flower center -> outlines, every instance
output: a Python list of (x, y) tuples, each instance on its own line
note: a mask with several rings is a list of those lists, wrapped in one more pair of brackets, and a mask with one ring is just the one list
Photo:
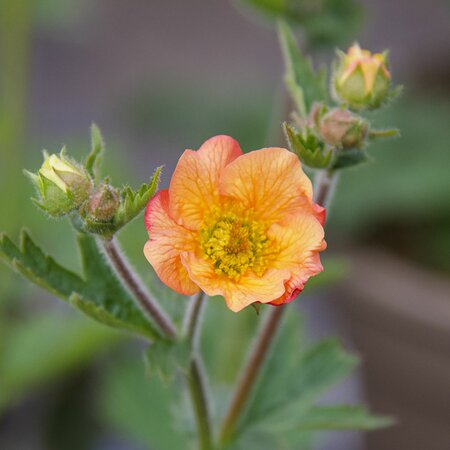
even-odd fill
[(248, 215), (240, 215), (231, 212), (215, 214), (200, 231), (201, 246), (206, 260), (211, 260), (215, 271), (218, 275), (225, 275), (236, 281), (250, 269), (258, 276), (262, 276), (266, 268), (265, 257), (269, 252), (270, 242), (265, 233), (265, 227), (261, 223), (251, 219)]

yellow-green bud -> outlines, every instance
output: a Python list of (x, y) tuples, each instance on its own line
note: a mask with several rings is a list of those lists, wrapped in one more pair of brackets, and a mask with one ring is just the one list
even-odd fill
[(320, 135), (327, 144), (334, 147), (346, 149), (359, 148), (363, 146), (365, 138), (367, 137), (368, 127), (367, 122), (358, 116), (345, 109), (336, 108), (330, 111), (320, 119), (319, 127)]
[(373, 54), (367, 50), (362, 50), (356, 42), (346, 53), (338, 52), (339, 59), (335, 67), (332, 81), (334, 93), (338, 101), (353, 109), (373, 109), (379, 107), (389, 96), (391, 85), (391, 76), (388, 69), (387, 52)]
[(48, 213), (53, 216), (62, 216), (79, 207), (87, 198), (92, 188), (92, 184), (89, 178), (81, 167), (74, 162), (67, 159), (62, 151), (59, 156), (54, 154), (50, 155), (44, 152), (45, 161), (37, 174), (25, 172), (35, 186), (40, 197), (38, 204)]

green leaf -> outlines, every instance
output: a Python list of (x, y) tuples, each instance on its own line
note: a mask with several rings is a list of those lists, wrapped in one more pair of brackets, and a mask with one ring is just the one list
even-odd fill
[(241, 432), (248, 428), (266, 426), (277, 424), (286, 419), (288, 413), (305, 411), (312, 407), (318, 398), (335, 384), (343, 380), (356, 366), (357, 359), (345, 352), (336, 340), (324, 340), (310, 348), (302, 351), (300, 344), (299, 328), (299, 319), (291, 309), (291, 313), (287, 318), (280, 333), (276, 339), (274, 347), (254, 391), (253, 399), (248, 408), (239, 426)]
[(326, 77), (326, 73), (324, 69), (317, 73), (314, 72), (310, 59), (301, 54), (300, 50), (297, 46), (295, 38), (289, 27), (284, 21), (279, 21), (278, 33), (286, 69), (285, 80), (286, 86), (298, 110), (299, 114), (304, 118), (308, 115), (313, 103), (327, 100)]
[(0, 236), (0, 257), (8, 264), (32, 282), (81, 309), (81, 311), (103, 324), (130, 331), (149, 338), (156, 338), (160, 336), (156, 329), (136, 305), (128, 293), (118, 280), (113, 271), (98, 248), (94, 237), (84, 234), (78, 234), (78, 241), (84, 274), (80, 276), (57, 264), (54, 259), (44, 253), (32, 240), (27, 231), (22, 231), (19, 249), (5, 234)]
[(44, 314), (34, 315), (25, 321), (15, 324), (3, 338), (2, 346), (0, 354), (0, 411), (11, 403), (33, 389), (85, 364), (97, 355), (99, 351), (107, 348), (121, 337), (119, 334), (80, 317), (75, 317), (64, 314), (46, 311)]
[(348, 429), (369, 430), (374, 430), (392, 425), (394, 422), (393, 418), (380, 416), (372, 415), (363, 407), (350, 405), (338, 405), (336, 406), (324, 406), (312, 408), (303, 414), (298, 420), (296, 428), (303, 431), (308, 430), (344, 430)]
[(297, 27), (305, 34), (306, 40), (312, 47), (327, 46), (334, 46), (338, 43), (347, 41), (354, 36), (360, 21), (361, 15), (361, 5), (354, 0), (323, 0), (319, 1), (297, 0), (239, 0), (240, 3), (247, 5), (255, 9), (270, 19), (283, 19), (289, 22), (293, 26)]
[(118, 229), (135, 218), (146, 206), (155, 193), (158, 187), (161, 175), (162, 167), (158, 167), (151, 178), (148, 184), (144, 183), (138, 191), (134, 191), (128, 186), (124, 187), (121, 192), (121, 203), (117, 212), (114, 217), (114, 223), (117, 229)]
[(98, 182), (100, 175), (100, 166), (103, 155), (105, 149), (104, 140), (100, 130), (97, 125), (93, 123), (91, 126), (91, 150), (86, 160), (85, 165), (86, 170), (91, 177)]
[(192, 348), (190, 342), (186, 339), (178, 341), (161, 340), (151, 343), (144, 353), (147, 370), (147, 373), (151, 375), (156, 373), (165, 384), (170, 383), (178, 370), (180, 370), (184, 373), (188, 373), (191, 361)]
[(135, 440), (137, 447), (159, 450), (190, 449), (189, 442), (185, 439), (184, 434), (179, 432), (174, 415), (174, 406), (178, 401), (179, 391), (175, 389), (165, 387), (159, 378), (146, 376), (142, 368), (142, 362), (127, 348), (127, 355), (119, 354), (117, 360), (113, 362), (103, 374), (104, 378), (100, 386), (100, 417), (102, 421), (121, 434)]
[(79, 292), (83, 290), (84, 286), (83, 280), (76, 274), (68, 270), (56, 263), (54, 259), (44, 253), (33, 241), (26, 230), (22, 230), (20, 240), (20, 246), (18, 247), (4, 234), (0, 234), (0, 257), (14, 269), (35, 284), (49, 291), (58, 297), (67, 299), (74, 292)]

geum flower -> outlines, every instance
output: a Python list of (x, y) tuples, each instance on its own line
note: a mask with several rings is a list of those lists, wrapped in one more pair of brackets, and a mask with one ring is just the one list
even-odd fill
[(293, 300), (310, 277), (322, 271), (319, 254), (325, 247), (323, 225), (325, 210), (312, 202), (312, 184), (304, 173), (298, 159), (294, 154), (283, 148), (267, 148), (244, 154), (236, 141), (229, 136), (217, 136), (206, 141), (198, 151), (186, 150), (180, 158), (168, 189), (160, 191), (148, 204), (145, 215), (145, 222), (150, 238), (144, 248), (145, 255), (161, 280), (172, 289), (184, 295), (192, 295), (202, 290), (209, 296), (222, 295), (230, 309), (236, 312), (255, 302), (279, 305)]

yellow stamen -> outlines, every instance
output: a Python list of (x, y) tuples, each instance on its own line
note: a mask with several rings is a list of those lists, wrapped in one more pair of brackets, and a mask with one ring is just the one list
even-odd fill
[(219, 275), (225, 275), (236, 281), (250, 269), (258, 276), (263, 275), (267, 265), (267, 257), (272, 250), (272, 245), (266, 235), (266, 230), (264, 224), (254, 220), (250, 217), (251, 213), (242, 213), (215, 211), (206, 221), (200, 232), (200, 241), (205, 259), (210, 260), (214, 267), (215, 272)]

